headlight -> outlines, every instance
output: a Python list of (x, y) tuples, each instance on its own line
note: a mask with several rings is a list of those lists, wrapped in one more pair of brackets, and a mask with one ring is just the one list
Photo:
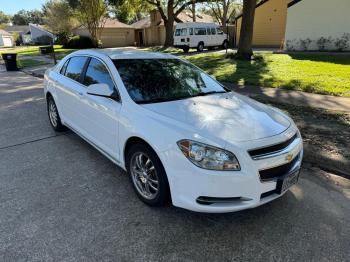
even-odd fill
[(236, 171), (240, 171), (240, 166), (238, 161), (234, 154), (228, 151), (201, 143), (189, 140), (182, 140), (177, 143), (179, 147), (183, 153), (192, 163), (201, 168), (213, 170)]

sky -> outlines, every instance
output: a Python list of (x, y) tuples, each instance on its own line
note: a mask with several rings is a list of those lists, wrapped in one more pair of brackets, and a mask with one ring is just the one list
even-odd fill
[(20, 10), (23, 9), (28, 10), (37, 9), (41, 9), (42, 4), (43, 4), (47, 1), (45, 0), (0, 0), (0, 10), (4, 12), (5, 14), (9, 14), (12, 15), (16, 13)]

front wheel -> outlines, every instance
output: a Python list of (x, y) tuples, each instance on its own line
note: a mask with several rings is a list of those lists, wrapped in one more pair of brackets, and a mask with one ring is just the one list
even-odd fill
[(170, 197), (170, 192), (167, 177), (164, 169), (161, 162), (155, 152), (151, 148), (146, 145), (142, 144), (135, 144), (128, 150), (127, 157), (127, 162), (126, 164), (128, 173), (129, 173), (132, 184), (137, 195), (143, 202), (151, 206), (162, 206), (166, 205)]
[(228, 48), (228, 44), (227, 40), (225, 40), (222, 45), (222, 49), (227, 49)]

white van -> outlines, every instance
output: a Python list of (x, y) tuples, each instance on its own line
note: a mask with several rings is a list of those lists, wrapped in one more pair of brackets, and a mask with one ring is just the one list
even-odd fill
[(190, 48), (196, 48), (198, 52), (202, 52), (204, 48), (212, 49), (214, 47), (221, 47), (225, 49), (228, 45), (227, 34), (224, 33), (219, 26), (214, 23), (207, 23), (191, 22), (186, 23), (177, 23), (174, 34), (174, 47), (180, 48), (184, 50), (184, 52), (188, 52)]

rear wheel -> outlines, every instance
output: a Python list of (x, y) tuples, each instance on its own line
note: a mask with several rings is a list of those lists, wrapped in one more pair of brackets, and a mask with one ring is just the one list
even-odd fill
[(188, 53), (189, 51), (189, 47), (184, 47), (183, 50), (184, 53)]
[(58, 132), (61, 132), (66, 130), (66, 128), (62, 123), (54, 100), (50, 95), (47, 100), (47, 107), (50, 123), (54, 130)]
[(197, 47), (197, 51), (199, 52), (203, 52), (204, 48), (204, 43), (202, 42), (200, 42)]
[(161, 162), (156, 154), (149, 146), (142, 144), (135, 144), (128, 150), (127, 157), (127, 162), (126, 164), (128, 173), (129, 173), (132, 184), (137, 195), (143, 202), (151, 206), (164, 206), (168, 201), (170, 197), (170, 192), (167, 177), (164, 169)]

